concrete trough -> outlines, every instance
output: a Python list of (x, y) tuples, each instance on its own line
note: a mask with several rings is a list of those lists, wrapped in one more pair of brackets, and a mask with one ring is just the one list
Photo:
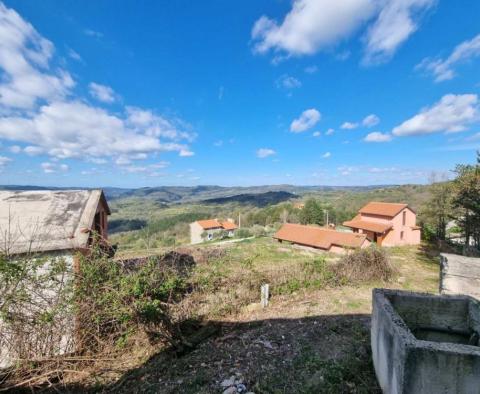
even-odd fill
[(371, 334), (372, 355), (377, 379), (384, 393), (446, 394), (451, 393), (480, 393), (480, 302), (469, 296), (432, 295), (385, 289), (374, 289)]

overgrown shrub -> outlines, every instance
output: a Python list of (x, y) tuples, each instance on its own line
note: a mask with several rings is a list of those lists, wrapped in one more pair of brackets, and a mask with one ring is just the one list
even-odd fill
[(244, 238), (251, 237), (252, 235), (251, 231), (245, 228), (241, 228), (237, 230), (236, 229), (235, 236), (238, 238)]
[(71, 332), (73, 328), (71, 316), (73, 311), (73, 277), (71, 267), (63, 257), (52, 257), (48, 260), (40, 256), (29, 255), (12, 257), (0, 255), (0, 361), (10, 360), (8, 363), (25, 359), (36, 359), (62, 352), (68, 352), (74, 349), (73, 341), (66, 333)]
[(186, 293), (188, 289), (187, 279), (191, 268), (191, 263), (183, 264), (184, 255), (173, 252), (163, 257), (151, 257), (132, 267), (125, 267), (100, 253), (81, 258), (75, 296), (79, 326), (77, 332), (81, 346), (87, 351), (94, 352), (123, 344), (133, 335), (140, 332), (145, 332), (151, 340), (159, 339), (176, 346), (182, 346), (183, 338), (172, 308)]
[(336, 280), (342, 283), (357, 283), (380, 280), (383, 281), (389, 281), (394, 277), (397, 271), (391, 262), (385, 250), (372, 244), (370, 247), (362, 249), (356, 249), (344, 255), (338, 263), (332, 267), (336, 276)]

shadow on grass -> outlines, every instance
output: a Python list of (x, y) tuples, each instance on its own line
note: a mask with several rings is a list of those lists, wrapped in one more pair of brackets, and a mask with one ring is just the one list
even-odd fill
[(293, 319), (267, 319), (241, 323), (221, 322), (209, 322), (198, 328), (192, 339), (196, 335), (203, 340), (196, 346), (179, 354), (170, 349), (160, 352), (138, 367), (127, 372), (114, 384), (97, 386), (65, 385), (55, 387), (55, 392), (157, 393), (222, 393), (225, 388), (221, 386), (221, 382), (234, 376), (245, 385), (247, 391), (258, 393), (381, 393), (375, 378), (370, 351), (370, 315), (357, 314), (353, 315), (324, 315)]

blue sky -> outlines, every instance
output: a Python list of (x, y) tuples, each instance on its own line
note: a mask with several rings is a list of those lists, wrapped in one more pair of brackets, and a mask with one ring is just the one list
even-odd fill
[(480, 23), (480, 2), (435, 0), (306, 0), (246, 1), (239, 4), (219, 0), (198, 2), (186, 1), (8, 1), (0, 4), (0, 183), (63, 186), (110, 186), (129, 187), (208, 184), (231, 185), (289, 184), (310, 185), (352, 185), (426, 183), (432, 172), (446, 173), (458, 163), (473, 162), (480, 145)]

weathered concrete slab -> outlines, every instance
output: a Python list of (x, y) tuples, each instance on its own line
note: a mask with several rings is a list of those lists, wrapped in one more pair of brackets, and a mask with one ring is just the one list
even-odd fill
[(371, 336), (372, 354), (377, 378), (384, 393), (407, 394), (413, 393), (418, 394), (480, 393), (480, 349), (479, 345), (480, 323), (480, 303), (472, 297), (463, 296), (432, 295), (374, 288)]
[(453, 254), (441, 254), (440, 285), (440, 293), (445, 294), (465, 294), (480, 299), (480, 258), (467, 257)]

